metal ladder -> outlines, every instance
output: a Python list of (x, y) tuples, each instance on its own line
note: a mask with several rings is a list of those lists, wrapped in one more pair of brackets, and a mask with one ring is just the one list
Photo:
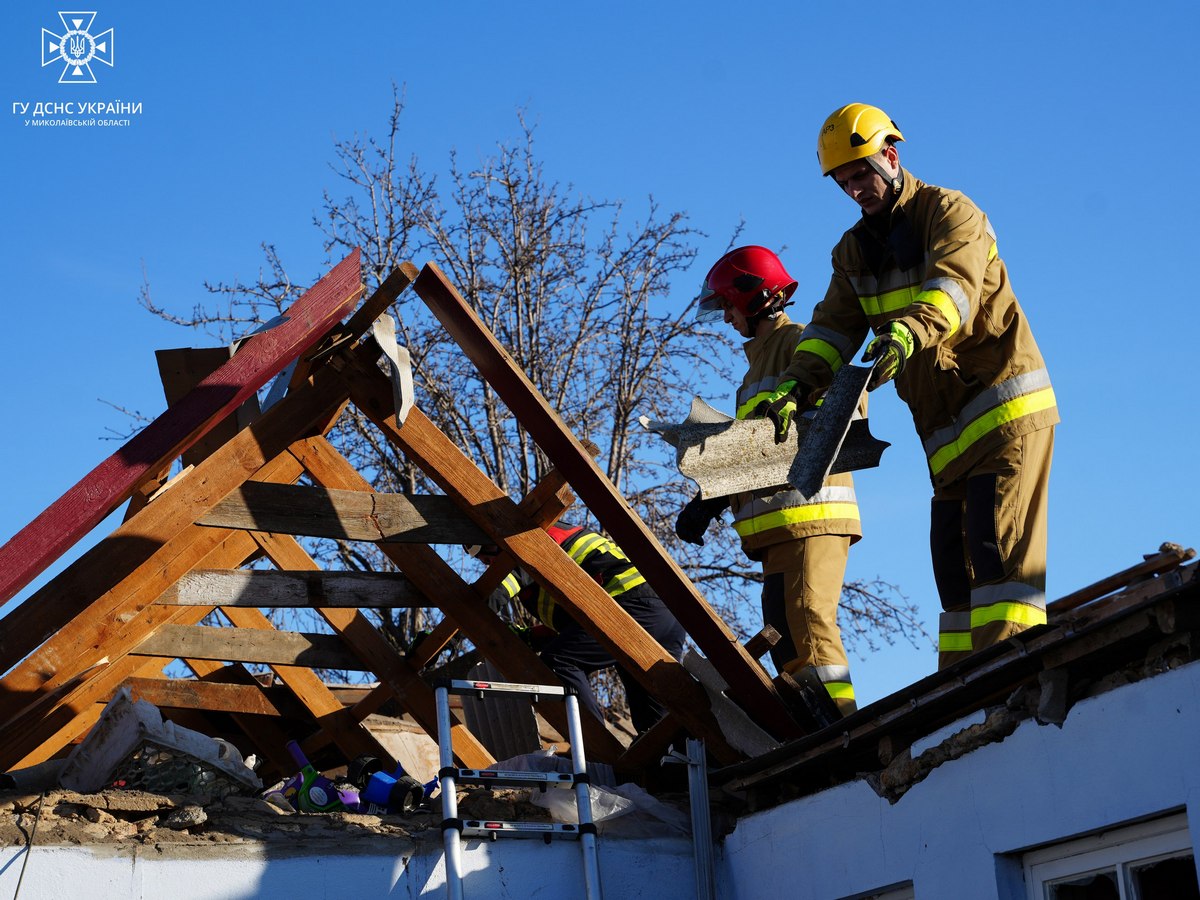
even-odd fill
[[(439, 774), (443, 813), (442, 825), (446, 862), (448, 900), (463, 900), (461, 838), (540, 837), (548, 843), (555, 837), (577, 838), (580, 842), (587, 900), (602, 900), (596, 842), (596, 828), (593, 822), (578, 700), (573, 691), (562, 686), (480, 681), (450, 680), (439, 684), (435, 689), (440, 767)], [(451, 693), (476, 695), (480, 700), (500, 694), (521, 695), (535, 702), (544, 697), (561, 697), (565, 702), (573, 773), (462, 769), (454, 765), (449, 697)], [(579, 824), (463, 820), (458, 817), (456, 782), (488, 786), (535, 786), (541, 789), (574, 787)]]

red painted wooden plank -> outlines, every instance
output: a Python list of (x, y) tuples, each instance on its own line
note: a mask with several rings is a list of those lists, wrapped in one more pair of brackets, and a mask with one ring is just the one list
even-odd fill
[(147, 475), (157, 471), (197, 441), (298, 356), (313, 348), (324, 335), (351, 311), (362, 293), (360, 251), (356, 248), (289, 308), (275, 327), (254, 336), (243, 349), (78, 482), (0, 549), (0, 606), (5, 603), (130, 496)]

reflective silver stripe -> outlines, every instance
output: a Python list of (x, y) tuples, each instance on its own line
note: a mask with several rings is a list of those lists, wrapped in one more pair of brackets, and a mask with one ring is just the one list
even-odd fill
[(743, 504), (734, 519), (740, 521), (775, 511), (825, 503), (857, 503), (853, 487), (843, 486), (824, 486), (811, 498), (806, 500), (802, 494), (794, 490), (784, 490), (773, 493), (764, 498), (754, 495), (749, 503)]
[(775, 389), (774, 378), (761, 380), (743, 390), (739, 390), (736, 399), (735, 419), (743, 420), (751, 417), (756, 409), (761, 403), (766, 402)]
[(1029, 585), (1018, 582), (1008, 582), (1000, 584), (987, 585), (971, 589), (971, 604), (972, 608), (987, 606), (1002, 602), (1018, 602), (1039, 608), (1044, 608), (1046, 603), (1044, 591)]
[(983, 392), (968, 403), (958, 415), (955, 424), (938, 429), (925, 438), (923, 444), (927, 456), (931, 456), (943, 446), (956, 440), (973, 421), (990, 410), (1016, 398), (1050, 386), (1048, 371), (1044, 368), (1012, 377)]
[(967, 632), (971, 632), (971, 618), (969, 610), (959, 612), (942, 612), (939, 617), (939, 631), (942, 633)]
[(501, 581), (501, 586), (505, 591), (509, 598), (515, 597), (519, 592), (521, 588), (520, 581), (511, 573)]
[(961, 322), (967, 322), (970, 314), (970, 303), (960, 284), (954, 279), (943, 277), (927, 280), (922, 286), (922, 290), (933, 290), (940, 291), (950, 297), (958, 310)]
[(849, 667), (845, 666), (816, 666), (814, 667), (821, 682), (831, 682), (835, 681), (848, 683), (852, 683)]
[(761, 379), (751, 384), (739, 389), (736, 400), (738, 406), (740, 406), (756, 395), (769, 393), (774, 390), (779, 379), (778, 375), (772, 375)]
[(860, 342), (854, 342), (844, 334), (828, 328), (811, 325), (807, 325), (799, 337), (798, 344), (808, 340), (820, 340), (830, 345), (840, 354), (844, 362), (850, 362)]

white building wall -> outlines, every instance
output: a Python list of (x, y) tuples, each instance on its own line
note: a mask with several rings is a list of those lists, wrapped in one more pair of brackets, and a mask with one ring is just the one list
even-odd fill
[[(942, 765), (892, 806), (858, 781), (743, 818), (718, 852), (718, 900), (836, 900), (911, 881), (918, 900), (1025, 900), (1020, 851), (1183, 808), (1188, 814), (1193, 847), (1200, 836), (1200, 662), (1185, 667), (1075, 704), (1062, 728), (1026, 722), (1005, 740)], [(446, 896), (440, 837), (416, 842), (366, 838), (336, 846), (281, 847), (271, 844), (58, 847), (34, 846), (19, 893), (20, 900), (58, 900), (63, 897), (193, 900), (296, 900), (300, 898), (430, 898)], [(581, 859), (577, 843), (516, 840), (465, 843), (466, 900), (564, 900), (584, 896)], [(695, 896), (691, 842), (685, 838), (626, 839), (601, 836), (598, 849), (607, 900), (686, 900)], [(22, 847), (0, 849), (0, 896), (14, 896), (25, 857)]]
[[(447, 897), (441, 841), (384, 841), (369, 838), (354, 847), (294, 848), (280, 852), (269, 845), (166, 846), (114, 849), (112, 845), (33, 847), (20, 888), (19, 900), (59, 900), (83, 896), (91, 900), (251, 900), (346, 900), (441, 898)], [(579, 844), (565, 841), (546, 845), (539, 839), (512, 839), (494, 843), (473, 841), (464, 843), (464, 893), (466, 900), (561, 900), (585, 896)], [(695, 896), (691, 839), (601, 839), (599, 845), (602, 887), (608, 899), (689, 900)], [(14, 897), (25, 857), (22, 848), (4, 848), (0, 855), (0, 896)]]
[(720, 900), (835, 900), (911, 880), (917, 900), (1014, 900), (1026, 898), (1018, 851), (1144, 817), (1186, 808), (1194, 848), (1200, 826), (1200, 662), (1076, 703), (1062, 728), (1025, 721), (1010, 737), (940, 766), (892, 806), (862, 782), (847, 784), (743, 818), (725, 841), (718, 863)]

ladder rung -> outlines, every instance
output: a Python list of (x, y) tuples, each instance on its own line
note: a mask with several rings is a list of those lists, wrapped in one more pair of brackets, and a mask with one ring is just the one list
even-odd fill
[(448, 685), (449, 692), (454, 694), (487, 693), (502, 693), (557, 697), (566, 697), (566, 689), (560, 685), (544, 685), (483, 681), (451, 680)]
[(493, 820), (464, 820), (461, 834), (465, 837), (496, 839), (500, 837), (540, 837), (549, 840), (554, 837), (578, 838), (580, 834), (580, 826), (573, 824), (530, 822), (512, 822)]
[(539, 772), (508, 770), (491, 770), (457, 769), (454, 776), (457, 781), (487, 786), (494, 785), (540, 785), (546, 787), (573, 787), (576, 781), (574, 774), (559, 772)]

